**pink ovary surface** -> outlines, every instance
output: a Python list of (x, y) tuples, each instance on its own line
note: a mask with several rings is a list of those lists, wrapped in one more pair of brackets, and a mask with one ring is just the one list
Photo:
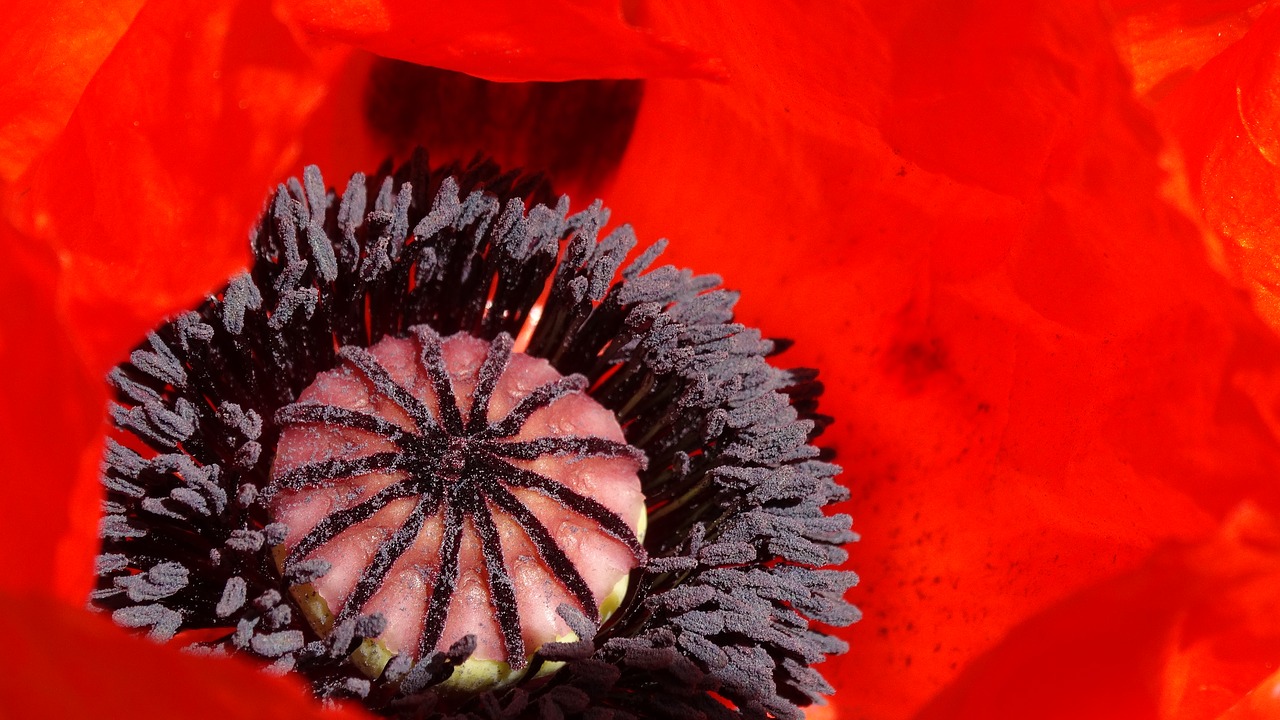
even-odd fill
[[(417, 656), (419, 637), (439, 567), (443, 520), (439, 512), (428, 520), (411, 548), (395, 561), (386, 579), (359, 614), (382, 613), (389, 623), (381, 638), (391, 651)], [(588, 585), (598, 605), (637, 564), (629, 548), (593, 523), (535, 490), (507, 487), (540, 520)], [(555, 610), (562, 603), (579, 606), (573, 596), (546, 566), (522, 528), (490, 503), (509, 575), (515, 586), (523, 639), (527, 653), (569, 631)], [(623, 457), (544, 456), (533, 460), (508, 460), (512, 465), (533, 470), (603, 504), (637, 531), (644, 505), (636, 460)], [(492, 608), (479, 535), (469, 519), (463, 525), (458, 578), (437, 649), (444, 649), (467, 634), (477, 635), (476, 659), (507, 660), (498, 624)], [(394, 500), (367, 521), (348, 529), (306, 557), (327, 560), (333, 567), (313, 584), (335, 615), (340, 612), (380, 543), (396, 531), (415, 506), (417, 496)], [(270, 503), (272, 518), (288, 526), (284, 548), (291, 549), (329, 513), (351, 507), (405, 477), (405, 471), (375, 473), (329, 481), (323, 487), (280, 491)], [(358, 429), (311, 423), (286, 427), (279, 440), (274, 476), (303, 465), (338, 458), (355, 458), (397, 449), (390, 441)], [(511, 442), (554, 436), (594, 436), (624, 443), (623, 433), (612, 413), (586, 396), (572, 393), (533, 413)], [(297, 400), (368, 412), (412, 431), (414, 424), (399, 406), (378, 394), (360, 372), (345, 364), (319, 375)], [(417, 396), (438, 419), (439, 402), (419, 361), (419, 344), (413, 339), (386, 338), (368, 349), (399, 385)], [(497, 421), (533, 390), (562, 376), (544, 360), (515, 352), (490, 399), (488, 419)], [(443, 340), (442, 352), (464, 421), (489, 343), (460, 333)]]

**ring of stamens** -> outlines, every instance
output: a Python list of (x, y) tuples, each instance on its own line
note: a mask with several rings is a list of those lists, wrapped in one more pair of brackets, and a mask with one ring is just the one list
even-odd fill
[[(812, 444), (830, 420), (816, 411), (821, 384), (812, 370), (774, 368), (767, 359), (787, 346), (733, 321), (736, 296), (715, 278), (657, 263), (665, 241), (633, 254), (637, 241), (627, 225), (613, 226), (599, 201), (571, 215), (569, 199), (551, 197), (545, 184), (485, 161), (434, 169), (420, 151), (408, 164), (352, 176), (342, 193), (326, 186), (317, 167), (281, 186), (252, 237), (253, 265), (195, 308), (157, 327), (108, 377), (116, 392), (102, 476), (105, 493), (92, 604), (120, 625), (203, 652), (241, 654), (302, 678), (319, 698), (347, 698), (388, 717), (599, 716), (799, 717), (800, 709), (832, 691), (813, 664), (845, 648), (824, 626), (844, 626), (859, 615), (842, 597), (857, 577), (832, 568), (846, 559), (841, 546), (855, 539), (848, 515), (830, 513), (830, 504), (849, 499), (826, 455)], [(550, 372), (587, 377), (590, 397), (649, 459), (641, 476), (649, 559), (623, 590), (601, 595), (597, 565), (576, 560), (608, 622), (590, 619), (544, 564), (501, 493), (477, 501), (523, 555), (512, 576), (560, 591), (561, 596), (520, 607), (520, 616), (556, 638), (538, 647), (526, 670), (490, 683), (459, 683), (502, 668), (478, 661), (502, 652), (497, 615), (487, 606), (481, 540), (461, 494), (427, 484), (442, 499), (423, 523), (419, 544), (395, 561), (385, 584), (413, 594), (417, 625), (393, 627), (385, 586), (358, 615), (338, 624), (326, 603), (338, 610), (383, 543), (407, 525), (423, 496), (409, 491), (407, 469), (377, 470), (289, 490), (273, 482), (273, 474), (338, 456), (288, 457), (280, 441), (292, 434), (364, 439), (367, 451), (347, 455), (348, 462), (376, 463), (375, 453), (406, 454), (386, 436), (428, 435), (395, 401), (376, 400), (381, 426), (365, 431), (325, 420), (276, 422), (289, 403), (343, 406), (310, 392), (319, 379), (339, 370), (360, 384), (366, 401), (379, 394), (337, 349), (412, 342), (410, 328), (425, 323), (450, 338), (470, 335), (472, 370), (480, 367), (489, 340), (505, 330), (524, 344), (511, 366), (541, 362)], [(466, 560), (436, 652), (414, 657), (439, 554), (446, 513), (461, 525)], [(631, 550), (541, 490), (500, 483), (542, 518), (558, 518), (587, 532), (554, 536), (575, 559), (606, 551), (614, 567), (634, 561)], [(283, 570), (289, 550), (331, 511), (347, 511), (397, 482), (406, 494)], [(570, 456), (515, 444), (536, 439), (519, 434), (496, 440), (510, 452), (534, 453), (534, 460), (497, 456), (505, 464), (538, 472)], [(466, 473), (472, 434), (465, 425), (454, 452), (438, 460), (437, 476)], [(401, 386), (431, 404), (430, 381), (399, 375), (416, 350), (383, 363)], [(279, 505), (290, 494), (313, 496), (308, 523), (279, 517)], [(486, 627), (488, 647), (457, 630), (475, 620)], [(418, 577), (400, 570), (416, 554), (432, 568)], [(626, 458), (578, 461), (576, 467), (631, 463)], [(462, 398), (474, 384), (474, 374), (456, 385)], [(498, 390), (500, 426), (509, 396)], [(557, 402), (572, 406), (582, 398), (571, 392)], [(464, 597), (480, 599), (459, 613)]]

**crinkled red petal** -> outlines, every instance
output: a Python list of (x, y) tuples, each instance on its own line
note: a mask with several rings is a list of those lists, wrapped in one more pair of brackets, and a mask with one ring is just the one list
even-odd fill
[(615, 0), (558, 0), (535, 3), (513, 3), (502, 0), (481, 0), (464, 3), (421, 2), (414, 0), (291, 0), (282, 6), (297, 23), (318, 36), (347, 43), (383, 56), (461, 72), (492, 80), (509, 81), (664, 77), (721, 78), (721, 67), (704, 53), (669, 37), (636, 27), (624, 18), (622, 4)]
[(192, 303), (246, 262), (246, 233), (261, 209), (264, 191), (292, 168), (299, 130), (324, 93), (332, 57), (309, 54), (263, 3), (229, 1), (201, 4), (163, 0), (146, 5), (87, 87), (64, 132), (28, 173), (6, 190), (10, 215), (24, 232), (51, 245), (62, 263), (58, 291), (68, 318), (92, 364), (103, 372), (162, 315)]
[[(62, 555), (79, 557), (81, 601), (87, 592), (96, 537), (97, 492), (79, 498), (74, 480), (82, 460), (78, 449), (88, 446), (101, 429), (105, 395), (102, 383), (87, 372), (66, 332), (55, 291), (57, 262), (44, 247), (22, 241), (7, 225), (0, 221), (0, 305), (7, 310), (0, 314), (0, 447), (0, 465), (3, 469), (4, 501), (0, 503), (0, 589), (48, 592), (57, 585), (56, 572)], [(87, 525), (88, 531), (75, 548), (64, 544), (71, 527)]]
[(1218, 716), (1219, 720), (1268, 720), (1280, 716), (1280, 671), (1277, 671), (1261, 682), (1227, 711)]
[(917, 716), (916, 720), (954, 720), (1001, 717), (1135, 719), (1148, 718), (1211, 719), (1229, 709), (1273, 671), (1280, 625), (1273, 609), (1280, 600), (1280, 527), (1275, 518), (1247, 504), (1230, 515), (1217, 536), (1201, 542), (1160, 548), (1135, 569), (1081, 590), (1013, 628), (994, 649), (975, 660)]
[(1162, 98), (1206, 63), (1244, 36), (1253, 20), (1267, 3), (1256, 0), (1115, 0), (1109, 4), (1114, 23), (1113, 32), (1120, 54), (1133, 76), (1134, 88), (1139, 95), (1154, 99)]
[(1208, 224), (1211, 254), (1218, 257), (1231, 280), (1248, 290), (1260, 315), (1274, 328), (1280, 328), (1280, 275), (1273, 260), (1280, 251), (1280, 190), (1280, 173), (1275, 166), (1280, 159), (1280, 102), (1276, 88), (1280, 82), (1280, 11), (1260, 3), (1172, 3), (1137, 9), (1121, 19), (1118, 41), (1122, 54), (1129, 58), (1140, 90), (1156, 114), (1158, 124), (1181, 154), (1187, 170), (1192, 205)]
[(12, 181), (52, 142), (64, 127), (84, 89), (142, 6), (142, 0), (116, 0), (94, 3), (89, 7), (75, 0), (58, 0), (51, 2), (12, 0), (5, 7), (5, 31), (0, 38), (0, 180)]

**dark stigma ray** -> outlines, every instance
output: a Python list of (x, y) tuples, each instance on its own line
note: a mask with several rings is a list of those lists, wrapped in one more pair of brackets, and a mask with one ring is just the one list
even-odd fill
[(497, 335), (490, 344), (478, 375), (466, 428), (467, 435), (476, 435), (488, 425), (488, 413), (492, 395), (510, 360), (514, 342), (509, 334), (502, 332)]
[(408, 414), (418, 427), (419, 433), (430, 436), (438, 434), (440, 430), (434, 418), (424, 403), (397, 383), (374, 357), (366, 350), (357, 346), (348, 346), (338, 350), (338, 357), (349, 362), (363, 373), (369, 380), (377, 391), (392, 401)]
[(526, 441), (500, 442), (488, 442), (478, 443), (479, 447), (492, 454), (509, 459), (529, 460), (548, 455), (571, 455), (583, 458), (589, 457), (608, 458), (627, 458), (643, 464), (645, 459), (643, 454), (631, 445), (594, 436), (549, 436)]
[(383, 437), (398, 445), (403, 435), (410, 434), (407, 430), (395, 424), (373, 415), (359, 411), (330, 405), (309, 403), (295, 403), (281, 408), (275, 415), (277, 424), (283, 427), (302, 424), (326, 424), (361, 430)]
[(403, 482), (397, 482), (379, 491), (367, 499), (351, 507), (329, 514), (305, 535), (299, 541), (290, 551), (285, 566), (291, 565), (325, 544), (346, 530), (373, 517), (377, 512), (394, 500), (413, 496), (419, 492)]
[(599, 612), (593, 593), (576, 567), (564, 552), (538, 517), (505, 488), (495, 482), (486, 487), (485, 494), (504, 512), (517, 522), (532, 542), (544, 563), (574, 596), (589, 617), (597, 617)]
[(494, 439), (508, 437), (517, 434), (531, 415), (538, 410), (547, 407), (560, 398), (570, 394), (583, 392), (589, 384), (583, 375), (570, 375), (544, 384), (520, 400), (508, 413), (505, 417), (494, 423), (490, 423), (487, 428), (478, 434), (478, 439)]
[(455, 437), (463, 435), (464, 427), (451, 379), (445, 364), (439, 335), (428, 326), (420, 325), (410, 329), (417, 338), (421, 346), (419, 361), (431, 382), (435, 393), (443, 427), (448, 434)]
[(514, 587), (506, 566), (499, 535), (484, 497), (478, 493), (468, 497), (466, 501), (470, 507), (470, 515), (480, 539), (484, 558), (490, 598), (490, 604), (498, 620), (508, 662), (513, 669), (521, 669), (527, 663)]
[(403, 523), (392, 536), (379, 545), (372, 560), (365, 568), (337, 618), (338, 623), (356, 617), (376, 591), (381, 588), (394, 563), (411, 547), (419, 535), (428, 517), (436, 512), (441, 500), (439, 493), (427, 493), (422, 495)]
[(536, 472), (516, 467), (498, 458), (479, 456), (479, 461), (494, 478), (505, 482), (512, 486), (533, 489), (558, 502), (563, 506), (593, 521), (604, 531), (627, 546), (642, 564), (647, 557), (645, 550), (626, 521), (594, 499), (580, 494), (561, 484)]
[(449, 488), (442, 491), (444, 497), (445, 519), (442, 535), (439, 570), (433, 588), (419, 641), (419, 657), (427, 657), (434, 652), (444, 630), (448, 609), (458, 579), (460, 547), (464, 524), (463, 512)]
[(382, 452), (355, 458), (337, 458), (303, 465), (284, 472), (277, 477), (271, 491), (282, 489), (301, 489), (319, 484), (325, 481), (368, 474), (375, 472), (399, 469), (404, 461), (403, 454), (395, 452)]

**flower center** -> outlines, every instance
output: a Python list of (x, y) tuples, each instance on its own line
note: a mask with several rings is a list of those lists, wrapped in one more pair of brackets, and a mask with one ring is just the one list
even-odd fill
[(353, 177), (340, 195), (313, 167), (281, 187), (252, 238), (253, 265), (195, 308), (159, 326), (108, 377), (116, 392), (102, 477), (105, 493), (93, 604), (121, 625), (204, 652), (241, 654), (304, 678), (319, 698), (353, 698), (389, 717), (651, 717), (724, 715), (788, 717), (831, 689), (809, 665), (844, 648), (815, 623), (844, 626), (859, 616), (841, 597), (856, 577), (827, 568), (844, 562), (850, 519), (824, 510), (849, 496), (813, 441), (829, 420), (815, 411), (821, 387), (813, 371), (776, 369), (766, 361), (780, 346), (732, 320), (736, 296), (712, 277), (655, 264), (664, 243), (641, 250), (625, 224), (606, 233), (610, 215), (599, 201), (572, 215), (567, 197), (551, 203), (548, 184), (483, 161), (433, 171), (423, 151), (401, 167)]
[(286, 577), (307, 563), (329, 566), (312, 584), (333, 616), (308, 618), (313, 625), (328, 626), (379, 612), (387, 622), (380, 639), (392, 653), (424, 657), (472, 634), (476, 643), (472, 661), (496, 661), (521, 669), (535, 649), (572, 633), (556, 610), (564, 603), (598, 620), (618, 604), (628, 576), (645, 555), (639, 541), (646, 509), (638, 475), (645, 456), (627, 444), (614, 414), (583, 393), (587, 381), (582, 376), (563, 376), (546, 361), (513, 351), (511, 337), (502, 333), (490, 344), (461, 332), (445, 339), (421, 324), (406, 338), (386, 338), (368, 348), (343, 347), (338, 368), (319, 373), (294, 404), (281, 408), (275, 418), (282, 429), (269, 489), (271, 518), (289, 528), (282, 547)]

